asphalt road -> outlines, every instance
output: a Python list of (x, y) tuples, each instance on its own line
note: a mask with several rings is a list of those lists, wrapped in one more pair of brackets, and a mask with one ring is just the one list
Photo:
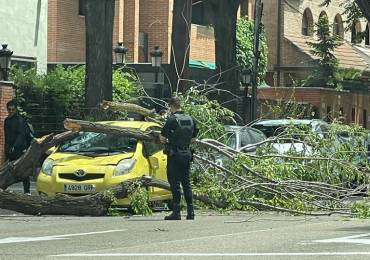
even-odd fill
[(233, 213), (232, 215), (218, 215), (214, 213), (197, 211), (196, 221), (183, 220), (179, 221), (163, 221), (164, 212), (148, 217), (92, 217), (46, 216), (37, 217), (18, 215), (1, 215), (0, 220), (0, 259), (165, 259), (317, 259), (370, 259), (370, 221), (366, 220), (338, 217), (299, 217), (272, 213), (256, 214)]
[[(355, 219), (338, 216), (325, 217), (293, 216), (283, 214), (269, 213), (249, 214), (235, 212), (229, 215), (220, 215), (214, 212), (206, 211), (196, 211), (196, 221), (183, 220), (179, 221), (164, 221), (162, 217), (169, 212), (160, 212), (148, 217), (139, 216), (129, 217), (85, 217), (63, 216), (27, 216), (17, 213), (0, 209), (0, 259), (157, 259), (280, 259), (370, 259), (370, 220)], [(22, 192), (22, 184), (15, 184), (8, 189), (18, 192)]]

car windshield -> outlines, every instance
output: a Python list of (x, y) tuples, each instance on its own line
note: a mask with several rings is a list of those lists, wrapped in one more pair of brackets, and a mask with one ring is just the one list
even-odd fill
[(137, 143), (137, 139), (132, 137), (112, 135), (108, 134), (89, 132), (80, 132), (79, 135), (72, 139), (65, 142), (59, 147), (58, 151), (61, 152), (87, 153), (126, 153), (135, 151)]
[(261, 132), (255, 129), (246, 127), (241, 127), (239, 128), (233, 128), (227, 129), (226, 138), (226, 145), (233, 149), (239, 149), (248, 145), (250, 145), (258, 143), (266, 139), (265, 135)]

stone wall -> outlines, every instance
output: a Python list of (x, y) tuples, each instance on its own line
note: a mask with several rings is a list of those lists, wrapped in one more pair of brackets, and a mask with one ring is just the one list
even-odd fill
[[(345, 119), (344, 123), (354, 123), (370, 129), (370, 94), (360, 93), (351, 93), (348, 91), (339, 91), (334, 89), (315, 87), (294, 88), (284, 87), (278, 87), (276, 88), (260, 88), (258, 91), (258, 99), (262, 105), (263, 100), (278, 100), (293, 101), (303, 103), (308, 103), (316, 107), (319, 114), (319, 117), (324, 119), (328, 117), (333, 118), (338, 118), (341, 113)], [(269, 112), (265, 108), (262, 108), (260, 116)]]

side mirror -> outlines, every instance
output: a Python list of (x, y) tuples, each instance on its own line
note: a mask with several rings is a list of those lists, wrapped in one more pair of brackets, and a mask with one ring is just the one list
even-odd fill
[(151, 168), (155, 170), (159, 169), (159, 162), (158, 158), (151, 156), (147, 159), (149, 159), (149, 161)]

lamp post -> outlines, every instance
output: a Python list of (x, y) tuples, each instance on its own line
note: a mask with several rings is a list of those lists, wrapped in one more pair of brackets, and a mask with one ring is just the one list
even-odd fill
[(116, 48), (114, 49), (115, 55), (116, 64), (125, 65), (126, 61), (126, 54), (128, 50), (129, 49), (125, 47), (122, 42), (118, 42), (118, 44)]
[(245, 86), (246, 88), (250, 85), (251, 81), (251, 70), (244, 67), (241, 72), (241, 81), (244, 87)]
[[(241, 74), (241, 82), (244, 87), (245, 97), (246, 102), (247, 102), (249, 98), (248, 93), (248, 89), (251, 83), (251, 71), (249, 68), (243, 67), (240, 74)], [(252, 110), (252, 106), (251, 108), (252, 103), (250, 102), (249, 101), (249, 106), (247, 105), (246, 107), (247, 113), (251, 119), (252, 116), (251, 114)]]
[(152, 64), (152, 66), (155, 70), (155, 78), (156, 94), (156, 98), (161, 99), (162, 97), (162, 87), (160, 83), (159, 85), (159, 80), (158, 78), (159, 72), (162, 62), (163, 51), (158, 47), (160, 46), (155, 46), (153, 51), (151, 52), (150, 53)]
[(13, 51), (7, 49), (8, 44), (2, 44), (2, 48), (0, 51), (0, 65), (3, 75), (3, 80), (7, 81), (8, 79), (8, 71), (10, 67), (10, 62)]

